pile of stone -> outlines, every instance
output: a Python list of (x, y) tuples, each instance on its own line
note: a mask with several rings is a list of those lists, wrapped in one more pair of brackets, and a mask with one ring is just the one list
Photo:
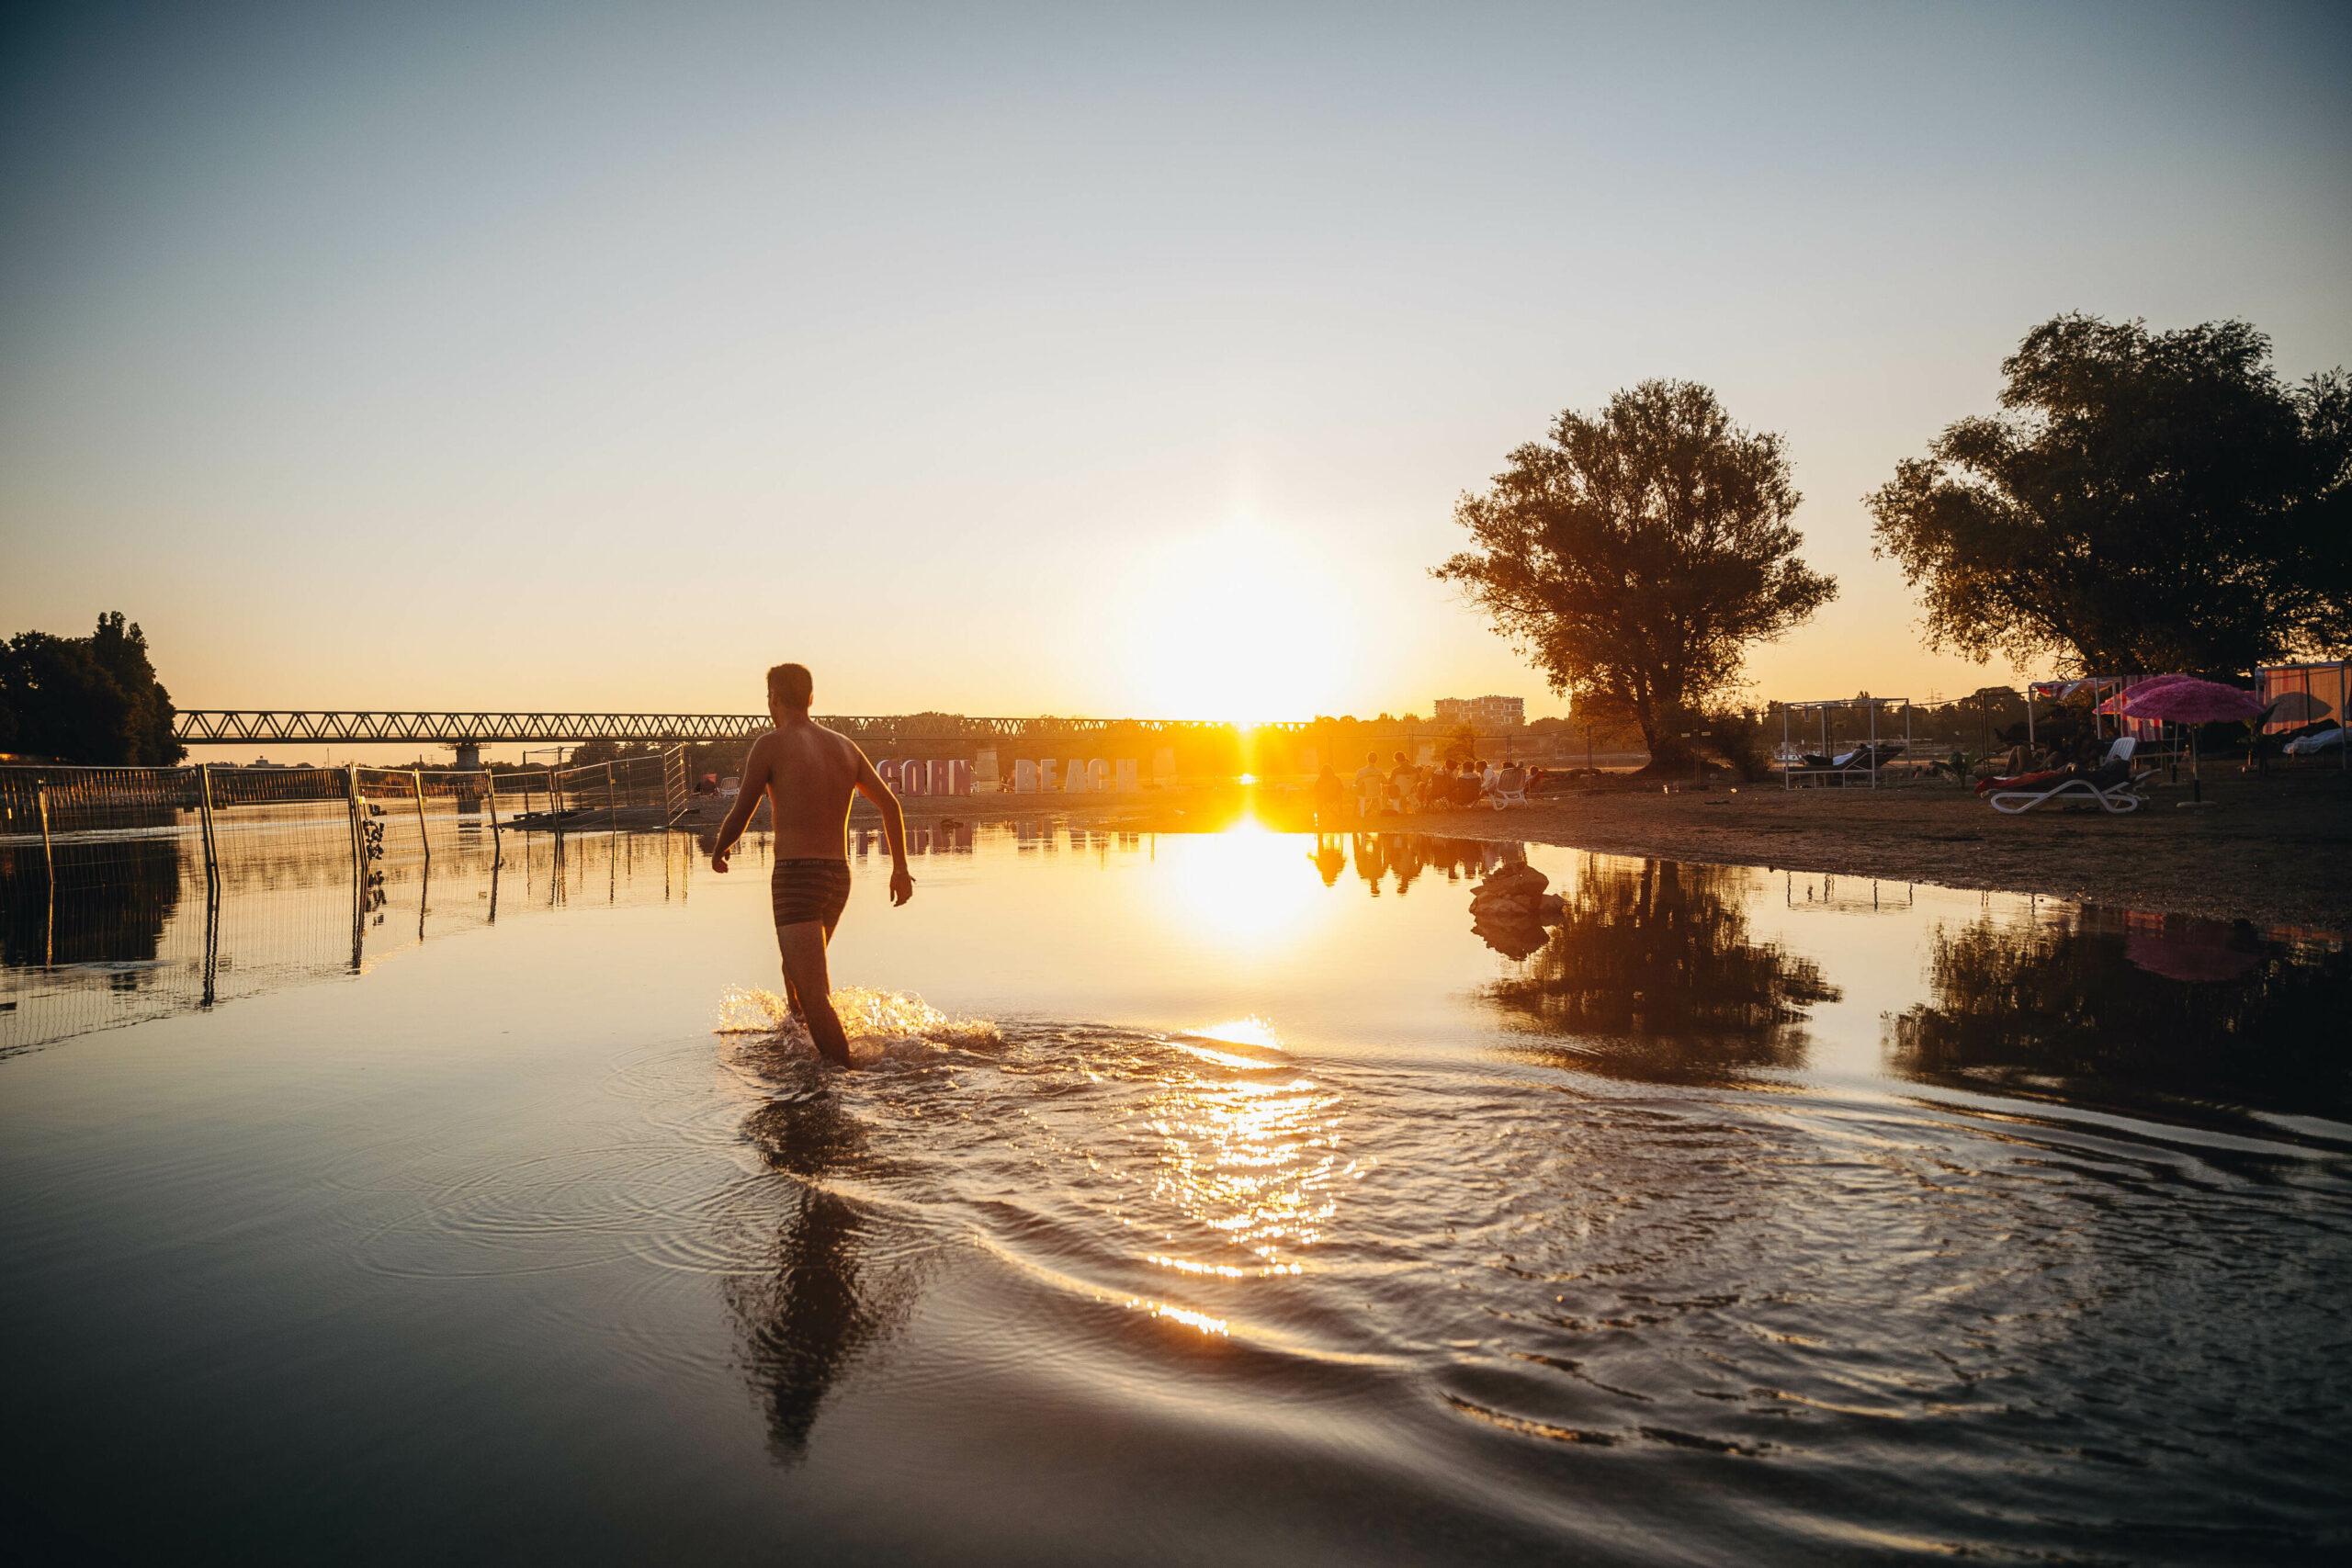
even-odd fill
[(1545, 874), (1523, 863), (1515, 863), (1496, 870), (1474, 889), (1471, 903), (1475, 931), (1491, 947), (1515, 959), (1523, 959), (1542, 948), (1549, 937), (1545, 927), (1559, 922), (1566, 913), (1563, 898), (1544, 892), (1549, 881)]

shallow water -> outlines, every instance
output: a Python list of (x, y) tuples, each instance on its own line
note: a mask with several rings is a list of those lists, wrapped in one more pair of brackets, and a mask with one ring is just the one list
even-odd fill
[(833, 951), (864, 1071), (827, 1075), (775, 1014), (763, 865), (713, 877), (673, 839), (508, 841), (494, 897), (481, 835), (455, 839), (356, 905), (331, 840), (299, 833), (228, 887), (216, 918), (185, 856), (125, 914), (96, 872), (53, 904), (12, 880), (0, 1062), (0, 1299), (8, 1321), (10, 1514), (83, 1555), (193, 1547), (198, 1554), (843, 1560), (1876, 1562), (1969, 1552), (1998, 1561), (2333, 1561), (2352, 1531), (2345, 1287), (2352, 1278), (2352, 961), (2335, 942), (1921, 887), (1525, 850), (1567, 902), (1555, 932), (1471, 924), (1470, 886), (1521, 850), (1414, 836), (1075, 836), (1044, 823), (926, 836), (915, 902), (892, 911), (870, 862)]

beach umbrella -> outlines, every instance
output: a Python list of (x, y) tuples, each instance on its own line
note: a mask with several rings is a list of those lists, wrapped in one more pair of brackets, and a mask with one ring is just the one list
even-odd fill
[[(2132, 717), (2189, 724), (2246, 720), (2263, 714), (2266, 705), (2252, 692), (2213, 682), (2183, 677), (2160, 682), (2149, 682), (2127, 694), (2123, 711)], [(2193, 802), (2201, 804), (2201, 778), (2198, 767), (2198, 754), (2192, 733), (2191, 750)]]
[(2183, 673), (2169, 673), (2152, 677), (2120, 691), (2098, 705), (2096, 710), (2098, 714), (2110, 716), (2123, 716), (2129, 712), (2132, 700), (2142, 694), (2149, 694), (2165, 686), (2196, 679)]
[(2254, 693), (2219, 682), (2184, 676), (2145, 682), (2126, 694), (2121, 711), (2132, 717), (2193, 724), (2248, 719), (2262, 715), (2266, 705)]
[(2267, 716), (2274, 721), (2299, 724), (2311, 722), (2328, 716), (2334, 710), (2330, 705), (2314, 697), (2307, 692), (2288, 692), (2271, 705)]

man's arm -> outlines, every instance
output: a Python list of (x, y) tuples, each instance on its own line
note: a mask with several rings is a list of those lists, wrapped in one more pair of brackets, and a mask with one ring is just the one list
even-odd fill
[(894, 860), (890, 886), (893, 907), (901, 906), (912, 897), (913, 882), (906, 855), (903, 811), (899, 800), (879, 777), (861, 750), (852, 746), (857, 756), (856, 790), (872, 801), (883, 815), (886, 838)]
[(728, 872), (728, 856), (748, 825), (766, 790), (770, 771), (766, 735), (754, 741), (745, 761), (736, 803), (726, 818), (714, 842), (712, 871), (721, 874)]

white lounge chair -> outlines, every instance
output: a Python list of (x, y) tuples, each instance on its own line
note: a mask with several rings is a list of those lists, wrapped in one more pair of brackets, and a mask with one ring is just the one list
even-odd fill
[(1502, 769), (1497, 775), (1488, 791), (1488, 798), (1496, 810), (1499, 811), (1510, 805), (1526, 805), (1527, 772), (1514, 765)]
[(2083, 795), (2094, 800), (2108, 812), (2120, 815), (2139, 808), (2145, 801), (2135, 791), (2154, 772), (2133, 773), (2130, 766), (2137, 740), (2128, 736), (2117, 739), (2104, 761), (2122, 763), (2127, 771), (2124, 779), (2102, 790), (2087, 778), (2077, 776), (2049, 785), (2016, 790), (1996, 790), (1986, 796), (1995, 809), (2008, 814), (2017, 814), (2060, 796)]

